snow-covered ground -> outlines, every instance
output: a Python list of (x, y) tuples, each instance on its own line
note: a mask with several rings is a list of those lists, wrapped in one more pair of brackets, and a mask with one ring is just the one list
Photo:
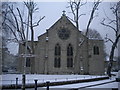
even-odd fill
[[(56, 86), (52, 86), (49, 88), (75, 88), (73, 89), (80, 88), (84, 88), (82, 87), (91, 88), (118, 88), (118, 82), (111, 82), (115, 80), (114, 79), (110, 79), (112, 80), (109, 79), (107, 80), (103, 80), (90, 82), (82, 83), (72, 84), (66, 85)], [(110, 82), (112, 83), (107, 83)], [(103, 85), (98, 85), (101, 84)], [(105, 83), (107, 84), (104, 84)], [(94, 87), (94, 85), (95, 85), (95, 86)]]
[[(41, 83), (49, 81), (52, 82), (64, 81), (73, 80), (77, 80), (88, 79), (101, 77), (105, 77), (105, 75), (101, 76), (89, 75), (46, 75), (38, 74), (40, 75), (36, 74), (26, 74), (26, 83), (35, 83), (34, 80), (37, 79), (39, 84), (40, 83)], [(94, 85), (91, 87), (100, 88), (106, 88), (104, 87), (109, 88), (107, 87), (112, 88), (116, 88), (120, 87), (119, 85), (118, 87), (118, 82), (113, 82), (111, 81), (114, 81), (116, 77), (117, 76), (112, 77), (111, 79), (96, 81), (92, 82), (81, 83), (71, 84), (66, 85), (54, 86), (50, 86), (50, 88), (80, 88), (85, 87), (92, 88), (87, 86)], [(21, 84), (22, 82), (22, 74), (3, 74), (5, 75), (0, 75), (2, 78), (2, 84), (1, 82), (0, 86), (2, 85), (6, 85), (15, 84), (16, 82), (16, 78), (18, 78), (18, 84)], [(109, 84), (99, 85), (97, 86), (97, 84), (107, 83), (107, 82), (111, 82), (113, 83), (108, 83)], [(95, 84), (96, 86), (94, 86)]]
[[(26, 74), (26, 83), (35, 83), (35, 81), (33, 80), (37, 79), (38, 81), (38, 83), (42, 83), (48, 81), (53, 82), (64, 81), (73, 80), (77, 80), (80, 79), (78, 80), (85, 79), (96, 78), (101, 77), (105, 77), (105, 75), (103, 76), (97, 76), (93, 75), (95, 76), (91, 75), (43, 75), (39, 74), (41, 75), (35, 74)], [(16, 78), (18, 78), (18, 84), (21, 84), (22, 82), (22, 74), (5, 74), (3, 75), (2, 76), (2, 85), (15, 84), (16, 82)]]

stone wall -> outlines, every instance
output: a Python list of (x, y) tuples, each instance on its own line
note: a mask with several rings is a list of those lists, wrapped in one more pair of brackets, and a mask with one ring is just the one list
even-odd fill
[[(59, 20), (46, 31), (47, 32), (43, 34), (38, 37), (38, 41), (36, 42), (34, 42), (35, 52), (35, 60), (34, 58), (35, 63), (33, 67), (33, 64), (30, 68), (26, 68), (28, 69), (28, 72), (32, 72), (40, 74), (42, 73), (43, 74), (103, 74), (104, 72), (104, 63), (103, 46), (103, 41), (97, 40), (87, 40), (87, 38), (83, 35), (81, 33), (70, 21), (64, 14)], [(58, 44), (59, 44), (61, 48), (61, 57), (60, 55), (61, 61), (61, 65), (59, 68), (55, 68), (54, 66), (55, 52), (55, 45)], [(71, 44), (73, 48), (73, 67), (68, 68), (67, 65), (67, 47), (70, 43)], [(62, 29), (63, 28), (64, 28), (70, 32), (68, 39), (61, 39), (58, 34), (58, 31)], [(98, 45), (100, 49), (100, 54), (96, 56), (94, 55), (93, 54), (93, 47), (94, 45)], [(23, 58), (19, 58), (19, 64), (20, 64), (19, 68), (20, 72), (23, 71), (23, 66), (24, 60)], [(21, 44), (19, 48), (19, 53), (24, 55), (24, 51), (25, 49)], [(32, 68), (35, 67), (35, 71), (31, 71), (31, 67)], [(29, 43), (30, 45), (30, 42)], [(31, 61), (32, 63), (32, 60)]]
[[(104, 55), (105, 57), (103, 49), (104, 48), (103, 45), (104, 45), (103, 42), (104, 44), (103, 40), (89, 40), (89, 73), (92, 74), (104, 74), (104, 67), (105, 69), (104, 65), (105, 67), (104, 63), (105, 59), (104, 61), (105, 58)], [(99, 54), (97, 55), (94, 54), (94, 49), (93, 51), (94, 46), (98, 46), (99, 48)]]

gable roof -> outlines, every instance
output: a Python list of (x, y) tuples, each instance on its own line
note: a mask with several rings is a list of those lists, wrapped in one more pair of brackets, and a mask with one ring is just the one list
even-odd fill
[(49, 30), (54, 27), (57, 23), (63, 20), (64, 20), (70, 23), (75, 29), (79, 31), (75, 25), (69, 20), (69, 17), (64, 14), (63, 14), (60, 19), (57, 20), (48, 30)]
[[(62, 14), (61, 18), (60, 18), (48, 29), (46, 30), (51, 30), (56, 24), (64, 20), (73, 26), (75, 29), (76, 30), (80, 32), (82, 31), (78, 30), (76, 26), (70, 21), (69, 17), (64, 14)], [(39, 36), (38, 37), (38, 38), (46, 34), (46, 31), (45, 33)], [(81, 34), (83, 35), (82, 32)]]

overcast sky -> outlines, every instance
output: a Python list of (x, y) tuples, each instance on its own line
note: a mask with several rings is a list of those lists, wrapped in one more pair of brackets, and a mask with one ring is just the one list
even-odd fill
[[(41, 3), (37, 3), (39, 8), (39, 12), (38, 12), (34, 15), (36, 16), (35, 19), (36, 21), (38, 18), (38, 16), (45, 16), (44, 20), (42, 22), (41, 20), (40, 26), (38, 26), (35, 35), (36, 33), (35, 37), (36, 35), (35, 39), (37, 40), (37, 36), (38, 36), (43, 33), (44, 33), (46, 29), (50, 28), (61, 16), (62, 15), (62, 11), (64, 10), (66, 11), (66, 15), (72, 18), (72, 14), (68, 12), (70, 12), (70, 9), (66, 8), (68, 5), (68, 3), (66, 2), (39, 2)], [(91, 28), (95, 29), (100, 32), (102, 36), (105, 36), (106, 32), (107, 34), (108, 32), (105, 27), (100, 24), (100, 22), (101, 22), (104, 17), (105, 19), (104, 11), (109, 17), (113, 18), (112, 14), (109, 9), (110, 8), (110, 4), (112, 4), (108, 2), (104, 2), (99, 5), (99, 9), (100, 10), (96, 11), (96, 14), (99, 16), (95, 18), (94, 19), (90, 27)], [(88, 3), (80, 9), (80, 11), (83, 15), (84, 12), (86, 15), (81, 17), (79, 21), (80, 28), (81, 32), (84, 28), (85, 30), (88, 22), (88, 21), (91, 10), (93, 4), (92, 3)]]
[[(45, 18), (41, 21), (39, 26), (35, 28), (35, 40), (37, 40), (37, 37), (42, 34), (45, 33), (46, 29), (48, 29), (61, 17), (63, 9), (64, 10), (66, 11), (66, 15), (72, 18), (72, 14), (70, 12), (69, 14), (70, 10), (69, 8), (65, 8), (68, 6), (68, 2), (37, 2), (37, 6), (39, 7), (39, 11), (35, 13), (35, 17), (34, 19), (35, 21), (39, 19), (40, 16), (45, 16)], [(105, 16), (105, 12), (107, 16), (111, 18), (115, 18), (114, 17), (111, 12), (110, 9), (110, 5), (116, 2), (103, 2), (99, 5), (99, 9), (96, 12), (96, 13), (98, 16), (99, 17), (95, 17), (90, 27), (90, 28), (95, 29), (102, 35), (102, 36), (104, 40), (105, 35), (108, 34), (108, 36), (114, 38), (114, 34), (113, 34), (114, 32), (108, 28), (105, 27), (100, 24), (100, 22), (101, 22), (103, 18), (107, 18)], [(87, 4), (83, 6), (80, 10), (80, 11), (83, 15), (84, 12), (86, 15), (81, 17), (79, 21), (80, 29), (81, 31), (85, 29), (86, 29), (86, 27), (88, 20), (90, 16), (89, 17), (91, 10), (91, 9), (93, 5), (92, 3), (87, 3)], [(110, 51), (111, 44), (109, 42), (106, 47), (107, 47), (107, 52), (111, 52)], [(15, 48), (14, 50), (10, 50), (14, 53), (15, 52)], [(22, 5), (23, 9), (24, 11), (24, 8)]]

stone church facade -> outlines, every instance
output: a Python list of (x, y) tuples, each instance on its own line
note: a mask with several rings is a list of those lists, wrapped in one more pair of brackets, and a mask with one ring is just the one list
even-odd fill
[[(34, 43), (34, 47), (35, 55), (34, 59), (29, 57), (27, 58), (26, 63), (26, 73), (48, 74), (95, 74), (104, 74), (104, 55), (103, 44), (103, 40), (98, 40), (88, 39), (77, 29), (67, 17), (64, 13), (59, 20), (48, 29), (47, 28), (46, 32), (38, 37), (38, 41), (35, 41)], [(18, 71), (23, 72), (23, 64), (24, 60), (21, 56), (19, 59)], [(20, 43), (19, 50), (19, 54), (24, 54), (24, 45), (23, 47)]]

